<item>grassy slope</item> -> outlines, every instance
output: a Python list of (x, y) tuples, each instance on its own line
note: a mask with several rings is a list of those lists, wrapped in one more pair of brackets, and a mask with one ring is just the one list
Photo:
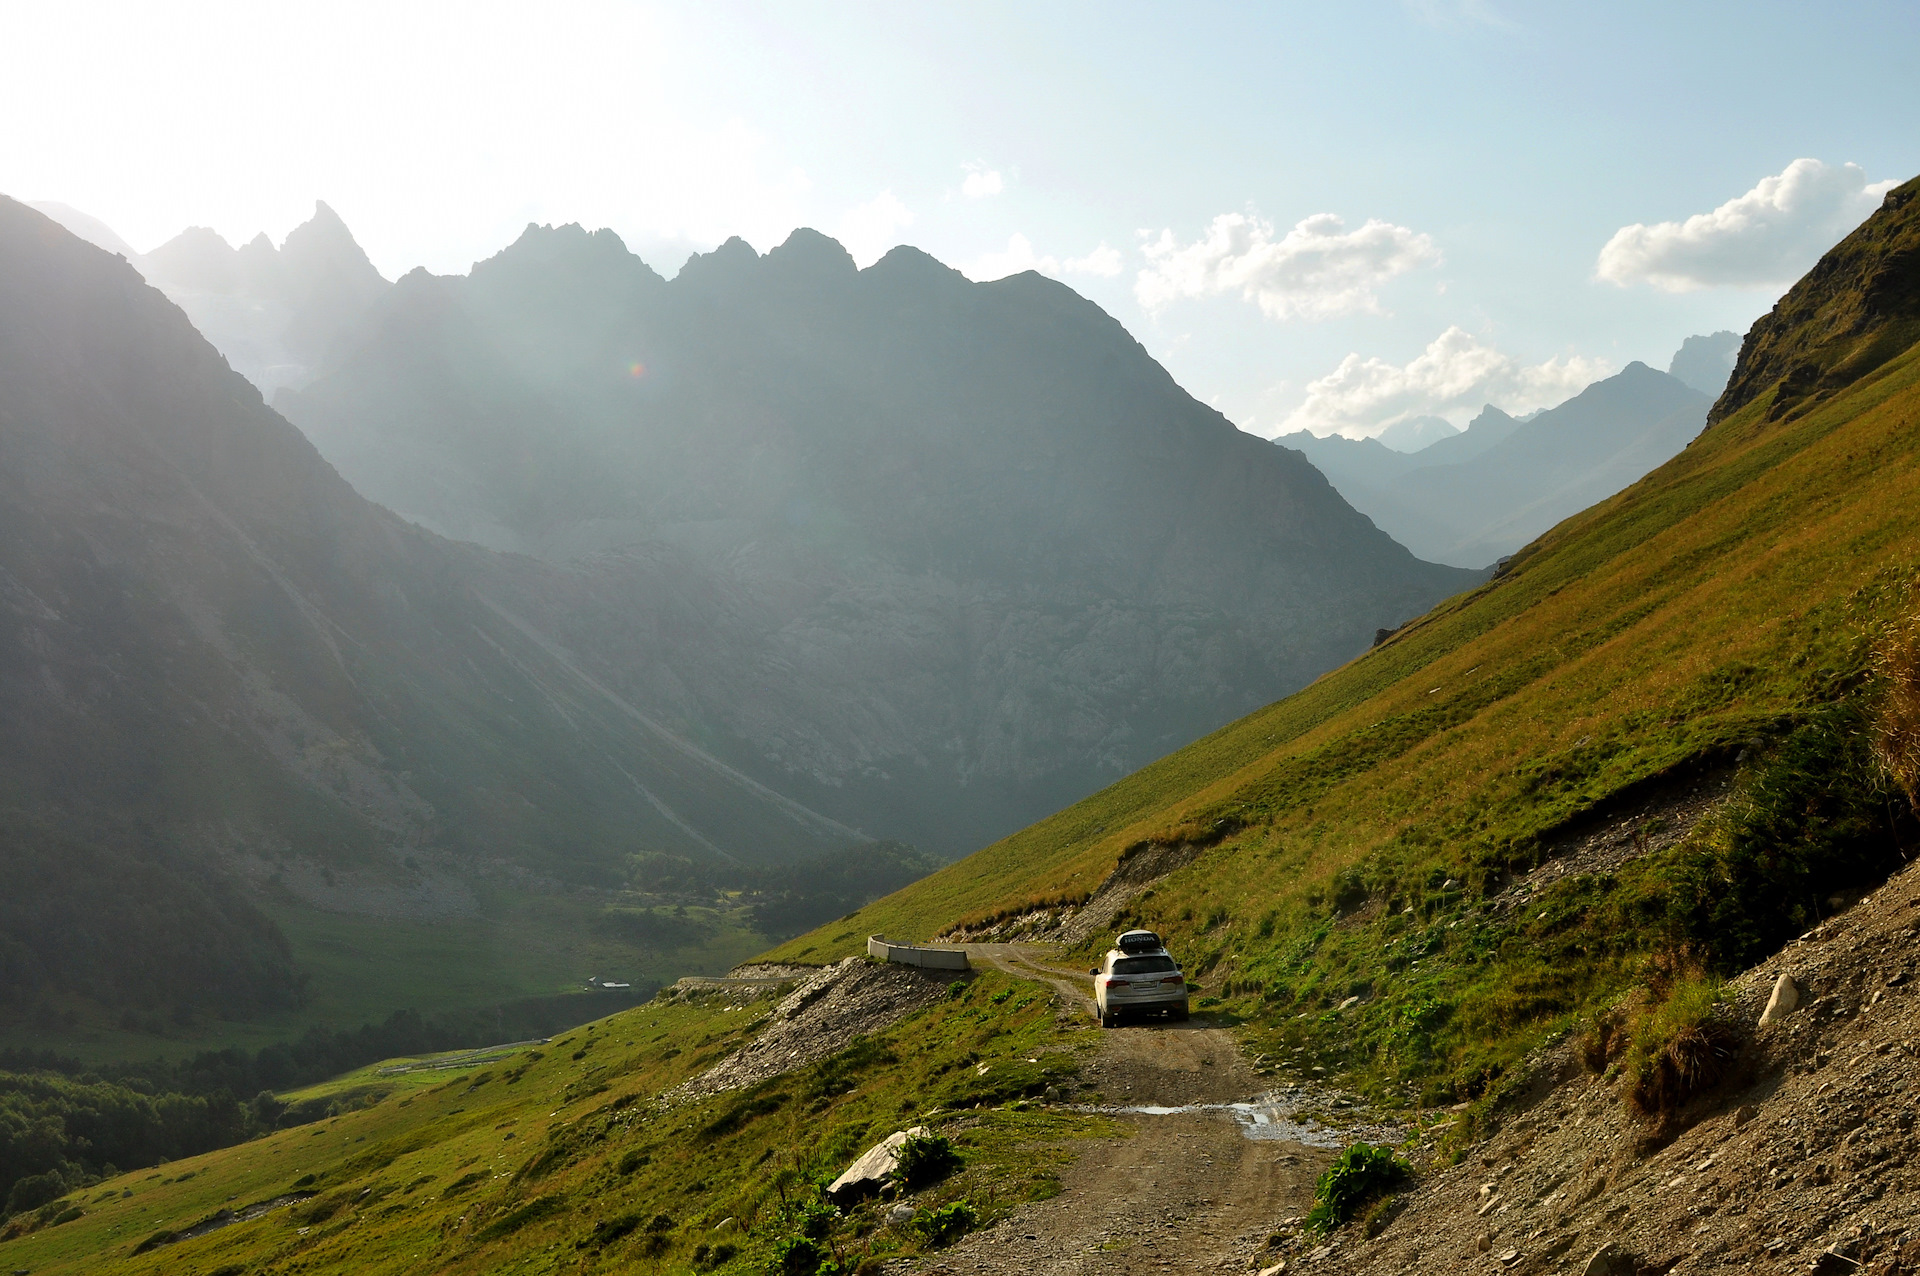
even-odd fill
[[(985, 973), (962, 998), (940, 1004), (823, 1065), (748, 1091), (659, 1112), (646, 1099), (705, 1067), (750, 1035), (769, 1007), (655, 1003), (588, 1026), (531, 1053), (459, 1069), (384, 1078), (367, 1068), (310, 1093), (375, 1092), (372, 1106), (217, 1152), (123, 1175), (70, 1196), (86, 1213), (0, 1244), (4, 1265), (40, 1273), (221, 1271), (478, 1272), (628, 1269), (637, 1258), (685, 1271), (695, 1246), (729, 1238), (741, 1251), (728, 1271), (757, 1270), (776, 1234), (780, 1194), (810, 1176), (836, 1174), (858, 1151), (932, 1107), (998, 1102), (1064, 1074), (1091, 1031), (1058, 1029), (1044, 989)], [(1020, 1201), (1057, 1191), (1052, 1169), (1066, 1158), (1058, 1140), (1108, 1130), (1100, 1119), (1009, 1107), (974, 1114), (948, 1128), (966, 1150), (966, 1170), (918, 1198), (928, 1206), (968, 1194), (990, 1219)], [(224, 1207), (239, 1209), (295, 1190), (319, 1194), (311, 1201), (139, 1256), (132, 1250), (156, 1232), (184, 1230)], [(641, 1225), (603, 1245), (594, 1242), (594, 1226), (626, 1217)], [(750, 1235), (710, 1230), (728, 1217), (756, 1230)]]
[[(1768, 423), (1765, 395), (1631, 489), (1557, 527), (1527, 551), (1506, 578), (1450, 601), (1376, 651), (1067, 810), (824, 929), (780, 947), (772, 956), (824, 960), (852, 950), (868, 932), (924, 939), (963, 917), (988, 917), (1089, 890), (1127, 847), (1146, 840), (1221, 840), (1145, 899), (1136, 920), (1169, 932), (1238, 1011), (1299, 1042), (1296, 1014), (1319, 1011), (1353, 991), (1375, 992), (1364, 1027), (1327, 1025), (1318, 1045), (1337, 1064), (1357, 1061), (1332, 1040), (1380, 1037), (1436, 999), (1453, 1026), (1424, 1071), (1462, 1079), (1508, 1060), (1542, 1029), (1620, 988), (1643, 953), (1631, 910), (1654, 886), (1628, 872), (1565, 896), (1555, 916), (1493, 928), (1470, 905), (1536, 856), (1542, 835), (1636, 782), (1699, 758), (1731, 758), (1748, 739), (1767, 739), (1829, 698), (1859, 660), (1862, 633), (1899, 597), (1920, 556), (1920, 348), (1913, 348), (1799, 418)], [(1392, 913), (1368, 919), (1335, 918), (1343, 871)], [(1392, 946), (1421, 948), (1426, 974), (1408, 973)], [(1441, 891), (1449, 876), (1475, 889)]]
[[(1839, 601), (1886, 566), (1920, 558), (1914, 502), (1920, 417), (1920, 351), (1909, 351), (1867, 383), (1795, 422), (1768, 426), (1752, 410), (1710, 432), (1646, 480), (1546, 533), (1506, 578), (1449, 601), (1383, 647), (1080, 802), (853, 915), (774, 949), (770, 957), (825, 961), (857, 950), (870, 932), (925, 939), (964, 916), (984, 916), (1038, 901), (1083, 894), (1110, 872), (1123, 849), (1145, 840), (1207, 836), (1217, 820), (1274, 817), (1272, 837), (1312, 863), (1311, 878), (1320, 881), (1405, 830), (1432, 807), (1498, 798), (1516, 760), (1543, 758), (1690, 689), (1721, 664), (1772, 656), (1817, 605)], [(1702, 716), (1645, 737), (1605, 780), (1541, 811), (1539, 825), (1554, 823), (1581, 801), (1683, 753), (1717, 719), (1787, 707), (1800, 699), (1794, 682), (1775, 678)], [(1250, 840), (1242, 833), (1191, 872), (1210, 876)]]

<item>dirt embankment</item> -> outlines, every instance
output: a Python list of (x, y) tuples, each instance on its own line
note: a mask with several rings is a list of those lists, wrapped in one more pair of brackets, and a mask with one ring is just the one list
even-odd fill
[(1000, 943), (1014, 941), (1058, 943), (1071, 946), (1112, 927), (1115, 920), (1134, 898), (1154, 883), (1196, 859), (1207, 847), (1194, 843), (1142, 844), (1122, 856), (1115, 868), (1080, 906), (1041, 908), (972, 928), (956, 927), (939, 937), (939, 942)]
[[(740, 1050), (663, 1096), (671, 1104), (748, 1086), (817, 1061), (843, 1050), (856, 1035), (875, 1033), (946, 996), (951, 974), (892, 964), (873, 965), (862, 958), (850, 957), (833, 965), (812, 970), (772, 1009), (764, 1029)], [(736, 995), (746, 997), (761, 980), (707, 981), (742, 985)]]
[[(1603, 1245), (1614, 1245), (1621, 1257), (1609, 1272), (1920, 1273), (1920, 1148), (1913, 1129), (1920, 1110), (1920, 1002), (1913, 990), (1920, 945), (1920, 871), (1909, 870), (1737, 981), (1732, 1011), (1747, 1040), (1726, 1086), (1658, 1124), (1632, 1114), (1617, 1084), (1587, 1074), (1567, 1044), (1538, 1058), (1534, 1090), (1499, 1133), (1410, 1192), (1399, 1215), (1372, 1241), (1344, 1233), (1330, 1246), (1298, 1240), (1288, 1270), (1357, 1273), (1583, 1273)], [(1800, 988), (1798, 1009), (1762, 1027), (1758, 1021), (1783, 973)]]

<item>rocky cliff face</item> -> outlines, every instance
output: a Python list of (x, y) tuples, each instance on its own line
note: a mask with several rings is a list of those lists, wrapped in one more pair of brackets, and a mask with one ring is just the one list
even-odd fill
[[(1307, 681), (1475, 577), (1418, 561), (1349, 507), (1303, 459), (1245, 435), (1185, 394), (1115, 321), (1065, 287), (1032, 274), (980, 285), (906, 247), (862, 272), (833, 240), (805, 230), (763, 257), (736, 239), (663, 281), (605, 231), (536, 227), (464, 278), (410, 274), (393, 287), (370, 334), (312, 385), (275, 401), (363, 493), (429, 528), (566, 567), (570, 599), (541, 610), (541, 625), (606, 683), (641, 702), (657, 691), (738, 767), (851, 825), (945, 851), (965, 850), (1015, 828)], [(726, 661), (639, 686), (673, 656), (633, 630), (665, 564), (702, 584), (685, 601)]]
[(1920, 333), (1920, 177), (1888, 192), (1880, 209), (1825, 256), (1746, 334), (1732, 378), (1710, 412), (1709, 423), (1718, 423), (1770, 389), (1775, 389), (1769, 417), (1779, 420), (1825, 398), (1909, 347)]

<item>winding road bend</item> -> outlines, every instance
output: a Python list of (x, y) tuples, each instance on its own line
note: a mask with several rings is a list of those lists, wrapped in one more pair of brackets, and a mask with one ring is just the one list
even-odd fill
[[(1076, 1160), (1061, 1172), (1062, 1193), (1050, 1200), (1027, 1204), (1016, 1215), (941, 1252), (889, 1269), (926, 1276), (1118, 1276), (1175, 1271), (1248, 1271), (1263, 1241), (1280, 1221), (1310, 1209), (1315, 1181), (1333, 1152), (1284, 1140), (1249, 1140), (1229, 1114), (1217, 1110), (1157, 1114), (1123, 1111), (1114, 1118), (1132, 1128), (1130, 1138), (1075, 1141)], [(1083, 1074), (1109, 1103), (1144, 1108), (1227, 1103), (1254, 1099), (1268, 1088), (1243, 1058), (1232, 1035), (1198, 1017), (1190, 1021), (1108, 1029)], [(970, 961), (1049, 986), (1075, 1013), (1093, 1014), (1089, 976), (1057, 965), (1044, 950), (1023, 944), (967, 944)]]

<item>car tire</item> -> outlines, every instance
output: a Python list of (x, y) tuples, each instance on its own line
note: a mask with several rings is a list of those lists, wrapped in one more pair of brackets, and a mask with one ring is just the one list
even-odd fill
[(1102, 1028), (1111, 1029), (1118, 1025), (1118, 1015), (1111, 1011), (1101, 1011), (1098, 1016)]
[(1190, 1011), (1189, 1004), (1184, 1002), (1172, 1009), (1170, 1017), (1175, 1021), (1187, 1021), (1190, 1016)]

